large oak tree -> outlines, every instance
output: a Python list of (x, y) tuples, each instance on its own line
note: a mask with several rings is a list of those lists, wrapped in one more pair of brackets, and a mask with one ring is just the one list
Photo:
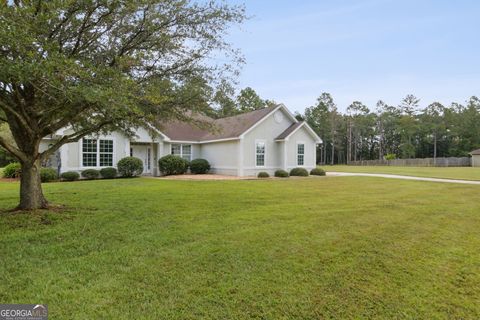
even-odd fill
[[(0, 8), (0, 126), (7, 127), (8, 134), (0, 135), (0, 145), (21, 162), (22, 168), (19, 209), (47, 208), (48, 204), (42, 192), (39, 175), (40, 163), (64, 144), (78, 140), (87, 135), (100, 131), (119, 130), (127, 131), (132, 128), (157, 119), (184, 118), (190, 110), (207, 106), (209, 94), (220, 81), (234, 75), (241, 60), (239, 53), (226, 42), (225, 37), (231, 25), (241, 23), (245, 18), (243, 6), (233, 6), (218, 1), (160, 0), (51, 0), (1, 1)], [(64, 127), (73, 128), (72, 133), (64, 136), (45, 151), (39, 152), (40, 140)]]

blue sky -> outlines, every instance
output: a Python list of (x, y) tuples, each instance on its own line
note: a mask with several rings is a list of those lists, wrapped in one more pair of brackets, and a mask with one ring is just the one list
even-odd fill
[(382, 99), (390, 104), (398, 104), (405, 95), (411, 93), (422, 99), (421, 107), (437, 100), (448, 105), (451, 101), (463, 102), (473, 95), (480, 95), (480, 1), (452, 0), (344, 0), (312, 1), (264, 0), (231, 0), (232, 3), (245, 3), (248, 15), (254, 16), (240, 27), (232, 30), (229, 37), (230, 41), (241, 50), (246, 59), (240, 78), (240, 87), (252, 86), (262, 97), (285, 103), (292, 111), (301, 111), (313, 104), (322, 91), (331, 92), (340, 110), (344, 110), (353, 100), (360, 100), (373, 110), (377, 100)]

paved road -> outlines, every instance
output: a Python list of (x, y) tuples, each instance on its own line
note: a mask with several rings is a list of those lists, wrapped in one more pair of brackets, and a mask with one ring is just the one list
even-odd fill
[(480, 181), (461, 180), (457, 179), (450, 179), (432, 178), (422, 177), (408, 176), (388, 174), (381, 174), (359, 173), (335, 172), (327, 172), (327, 176), (358, 176), (375, 177), (395, 179), (411, 180), (424, 181), (435, 182), (448, 183), (467, 184), (476, 185), (480, 185)]

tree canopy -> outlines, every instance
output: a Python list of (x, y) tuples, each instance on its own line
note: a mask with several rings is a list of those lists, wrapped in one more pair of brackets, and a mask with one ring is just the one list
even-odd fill
[(339, 114), (332, 96), (327, 93), (322, 93), (314, 106), (307, 108), (303, 117), (325, 142), (318, 150), (318, 160), (322, 163), (346, 163), (357, 160), (370, 160), (387, 158), (415, 158), (461, 156), (467, 156), (472, 150), (480, 148), (480, 99), (474, 96), (469, 99), (465, 105), (453, 103), (449, 106), (445, 106), (438, 102), (434, 102), (423, 108), (419, 107), (420, 99), (412, 95), (407, 95), (397, 106), (389, 105), (380, 100), (376, 105), (376, 110), (372, 111), (360, 101), (355, 101), (347, 107), (345, 114)]
[[(208, 108), (215, 87), (223, 80), (228, 81), (237, 71), (237, 67), (242, 61), (241, 55), (225, 41), (225, 37), (231, 25), (241, 23), (245, 18), (244, 7), (212, 1), (203, 2), (166, 0), (115, 1), (109, 0), (86, 0), (24, 1), (4, 1), (0, 6), (0, 123), (7, 123), (14, 141), (0, 134), (0, 145), (20, 161), (26, 174), (22, 175), (21, 208), (46, 206), (38, 180), (38, 164), (62, 145), (92, 133), (119, 129), (128, 132), (131, 128), (145, 123), (174, 118), (185, 120), (189, 110), (201, 111)], [(41, 139), (67, 126), (74, 129), (60, 139), (47, 150), (39, 153), (38, 147)], [(24, 192), (30, 192), (33, 200), (28, 203)], [(228, 59), (217, 59), (221, 54)], [(220, 64), (214, 61), (228, 61)]]

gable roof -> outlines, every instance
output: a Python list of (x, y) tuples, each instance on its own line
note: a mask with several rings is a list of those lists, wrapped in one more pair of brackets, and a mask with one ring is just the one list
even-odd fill
[(470, 155), (480, 155), (480, 149), (476, 149), (478, 150), (475, 150), (471, 152), (470, 151)]
[(296, 129), (303, 125), (304, 122), (298, 122), (293, 124), (280, 134), (275, 140), (284, 140), (284, 139), (289, 137)]
[[(239, 139), (241, 135), (246, 133), (250, 129), (267, 117), (269, 114), (278, 109), (283, 108), (289, 113), (285, 106), (280, 104), (281, 105), (272, 106), (234, 116), (218, 119), (214, 119), (203, 116), (201, 120), (213, 128), (200, 128), (191, 123), (176, 121), (162, 124), (161, 129), (162, 133), (166, 135), (170, 140), (177, 141), (190, 141), (205, 142), (219, 140)], [(296, 122), (297, 120), (289, 114)]]
[(304, 127), (316, 141), (318, 143), (322, 143), (321, 139), (315, 132), (305, 121), (301, 121), (293, 124), (280, 134), (275, 140), (278, 141), (282, 141), (287, 139), (299, 129), (303, 127)]

